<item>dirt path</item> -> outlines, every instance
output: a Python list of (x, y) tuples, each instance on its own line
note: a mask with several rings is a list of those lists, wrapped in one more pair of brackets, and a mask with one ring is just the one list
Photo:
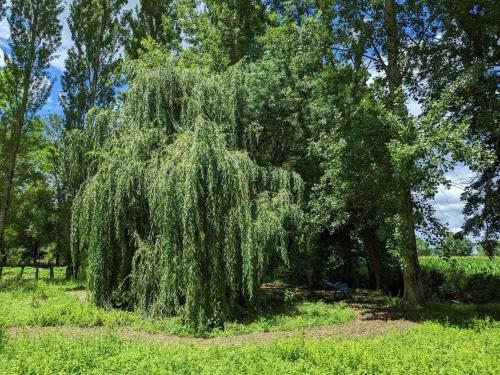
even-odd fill
[[(365, 338), (405, 332), (417, 324), (389, 307), (386, 302), (384, 296), (380, 293), (364, 290), (359, 290), (352, 300), (346, 304), (356, 312), (356, 318), (352, 321), (342, 324), (287, 331), (265, 332), (260, 332), (228, 337), (202, 338), (179, 337), (160, 333), (150, 333), (128, 327), (118, 327), (114, 328), (102, 327), (81, 327), (71, 326), (49, 327), (14, 327), (7, 330), (9, 337), (28, 336), (36, 336), (53, 333), (59, 334), (70, 337), (105, 337), (111, 335), (125, 340), (164, 344), (219, 345), (268, 343), (278, 339), (289, 338), (300, 335), (313, 339), (322, 339), (332, 337), (347, 339)], [(288, 286), (264, 285), (263, 291), (274, 294), (278, 291), (292, 288)], [(329, 294), (324, 291), (317, 291), (303, 296), (308, 298), (325, 299)], [(67, 293), (75, 296), (81, 301), (86, 300), (86, 292), (78, 290)], [(298, 295), (311, 292), (304, 289), (297, 288), (293, 291)]]
[(416, 323), (404, 319), (392, 320), (377, 319), (358, 310), (356, 320), (347, 323), (299, 330), (271, 332), (261, 332), (229, 337), (203, 338), (188, 338), (156, 333), (149, 333), (125, 327), (119, 328), (88, 327), (88, 328), (66, 326), (60, 327), (15, 327), (7, 330), (9, 337), (14, 337), (26, 335), (31, 336), (37, 336), (48, 333), (56, 333), (71, 337), (103, 337), (110, 335), (126, 340), (147, 342), (163, 344), (222, 345), (240, 344), (267, 343), (279, 339), (288, 338), (300, 335), (314, 339), (322, 339), (330, 337), (337, 337), (347, 339), (365, 338), (404, 332), (413, 327)]

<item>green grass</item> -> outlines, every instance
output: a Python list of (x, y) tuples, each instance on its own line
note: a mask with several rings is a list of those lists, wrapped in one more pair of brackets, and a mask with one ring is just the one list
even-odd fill
[(44, 335), (40, 337), (19, 337), (15, 339), (4, 341), (0, 350), (0, 370), (6, 374), (248, 374), (437, 374), (500, 374), (500, 339), (498, 323), (482, 323), (470, 328), (458, 328), (432, 323), (425, 323), (402, 335), (353, 340), (329, 339), (317, 341), (300, 337), (259, 345), (209, 346), (177, 345), (165, 346), (120, 340), (112, 336), (100, 338), (70, 338), (54, 335)]
[[(89, 327), (96, 326), (111, 327), (126, 326), (150, 332), (158, 332), (180, 336), (191, 336), (195, 335), (184, 325), (179, 318), (147, 319), (137, 313), (114, 309), (105, 309), (99, 308), (88, 302), (80, 300), (73, 292), (82, 288), (78, 283), (50, 283), (43, 281), (27, 281), (5, 280), (0, 283), (0, 325), (7, 327), (48, 326), (70, 326)], [(245, 321), (227, 323), (223, 329), (217, 329), (208, 332), (204, 335), (209, 337), (222, 336), (230, 336), (256, 332), (276, 331), (300, 329), (342, 323), (354, 319), (354, 312), (350, 309), (341, 304), (327, 304), (320, 302), (315, 303), (307, 302), (298, 302), (287, 306), (282, 306), (253, 317), (247, 317)]]
[[(241, 345), (203, 346), (180, 344), (165, 346), (144, 341), (126, 341), (114, 335), (114, 327), (129, 327), (150, 332), (159, 332), (180, 336), (192, 336), (177, 318), (146, 320), (137, 313), (111, 309), (101, 309), (75, 296), (84, 290), (79, 282), (19, 280), (8, 278), (0, 282), (0, 374), (251, 374), (496, 374), (500, 372), (500, 303), (482, 305), (429, 302), (418, 317), (424, 322), (403, 334), (348, 340), (333, 337), (319, 340), (298, 336), (269, 343)], [(229, 323), (223, 328), (206, 333), (207, 337), (228, 336), (257, 332), (291, 330), (346, 322), (354, 318), (354, 311), (341, 304), (298, 302), (290, 296), (283, 305), (275, 303), (260, 315), (247, 317), (244, 321)], [(105, 327), (105, 336), (65, 336), (61, 333), (40, 333), (36, 335), (20, 335), (8, 339), (4, 327), (26, 327), (31, 326), (52, 326)], [(405, 308), (399, 299), (393, 298), (388, 302), (396, 307)]]
[(479, 303), (496, 302), (500, 302), (500, 257), (490, 259), (486, 257), (473, 256), (469, 257), (453, 257), (448, 260), (437, 257), (420, 257), (420, 262), (422, 270), (422, 277), (425, 289), (428, 297), (444, 300), (455, 300)]
[(467, 275), (482, 274), (494, 276), (500, 276), (500, 257), (495, 257), (491, 259), (487, 257), (481, 256), (457, 257), (452, 257), (448, 260), (435, 256), (425, 256), (419, 258), (422, 269), (431, 269), (438, 270), (443, 273), (454, 272), (458, 272)]
[(428, 301), (425, 306), (425, 307), (420, 313), (420, 319), (424, 321), (430, 320), (452, 325), (464, 327), (474, 326), (478, 320), (485, 320), (500, 321), (500, 303), (478, 304), (456, 304), (442, 303), (434, 301)]
[[(3, 267), (3, 276), (7, 279), (14, 279), (20, 276), (20, 267)], [(65, 278), (66, 267), (54, 267), (54, 278), (57, 280), (61, 280)], [(23, 279), (35, 279), (35, 267), (25, 267), (23, 275)], [(50, 276), (50, 270), (45, 268), (39, 268), (39, 278), (49, 280)]]

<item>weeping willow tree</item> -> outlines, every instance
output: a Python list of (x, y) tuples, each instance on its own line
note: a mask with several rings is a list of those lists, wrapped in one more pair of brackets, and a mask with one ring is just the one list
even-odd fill
[(301, 208), (302, 182), (298, 175), (282, 170), (259, 167), (243, 150), (238, 149), (237, 82), (232, 76), (208, 76), (170, 65), (138, 74), (127, 95), (122, 109), (112, 117), (108, 111), (92, 120), (108, 122), (117, 129), (100, 150), (96, 170), (83, 184), (74, 202), (72, 214), (72, 241), (74, 258), (85, 259), (89, 290), (94, 301), (101, 306), (124, 304), (152, 316), (179, 316), (196, 328), (216, 325), (236, 317), (241, 309), (250, 309), (258, 305), (258, 293), (268, 258), (277, 254), (285, 264), (290, 246), (301, 246), (302, 213)]

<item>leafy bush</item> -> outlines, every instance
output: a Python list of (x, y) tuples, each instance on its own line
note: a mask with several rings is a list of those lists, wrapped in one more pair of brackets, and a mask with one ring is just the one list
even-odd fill
[(492, 259), (485, 257), (473, 256), (475, 257), (453, 257), (449, 259), (445, 259), (437, 257), (421, 257), (420, 261), (422, 269), (422, 276), (424, 284), (428, 297), (435, 297), (443, 299), (454, 299), (482, 303), (500, 300), (500, 258), (497, 257)]

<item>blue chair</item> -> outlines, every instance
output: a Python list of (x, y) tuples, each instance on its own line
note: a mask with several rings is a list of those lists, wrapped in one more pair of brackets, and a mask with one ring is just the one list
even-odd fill
[(334, 298), (336, 299), (340, 299), (347, 298), (351, 297), (354, 292), (354, 289), (348, 286), (347, 283), (339, 282), (337, 282), (333, 283), (329, 281), (325, 281), (325, 284), (327, 288), (333, 290), (334, 292)]

